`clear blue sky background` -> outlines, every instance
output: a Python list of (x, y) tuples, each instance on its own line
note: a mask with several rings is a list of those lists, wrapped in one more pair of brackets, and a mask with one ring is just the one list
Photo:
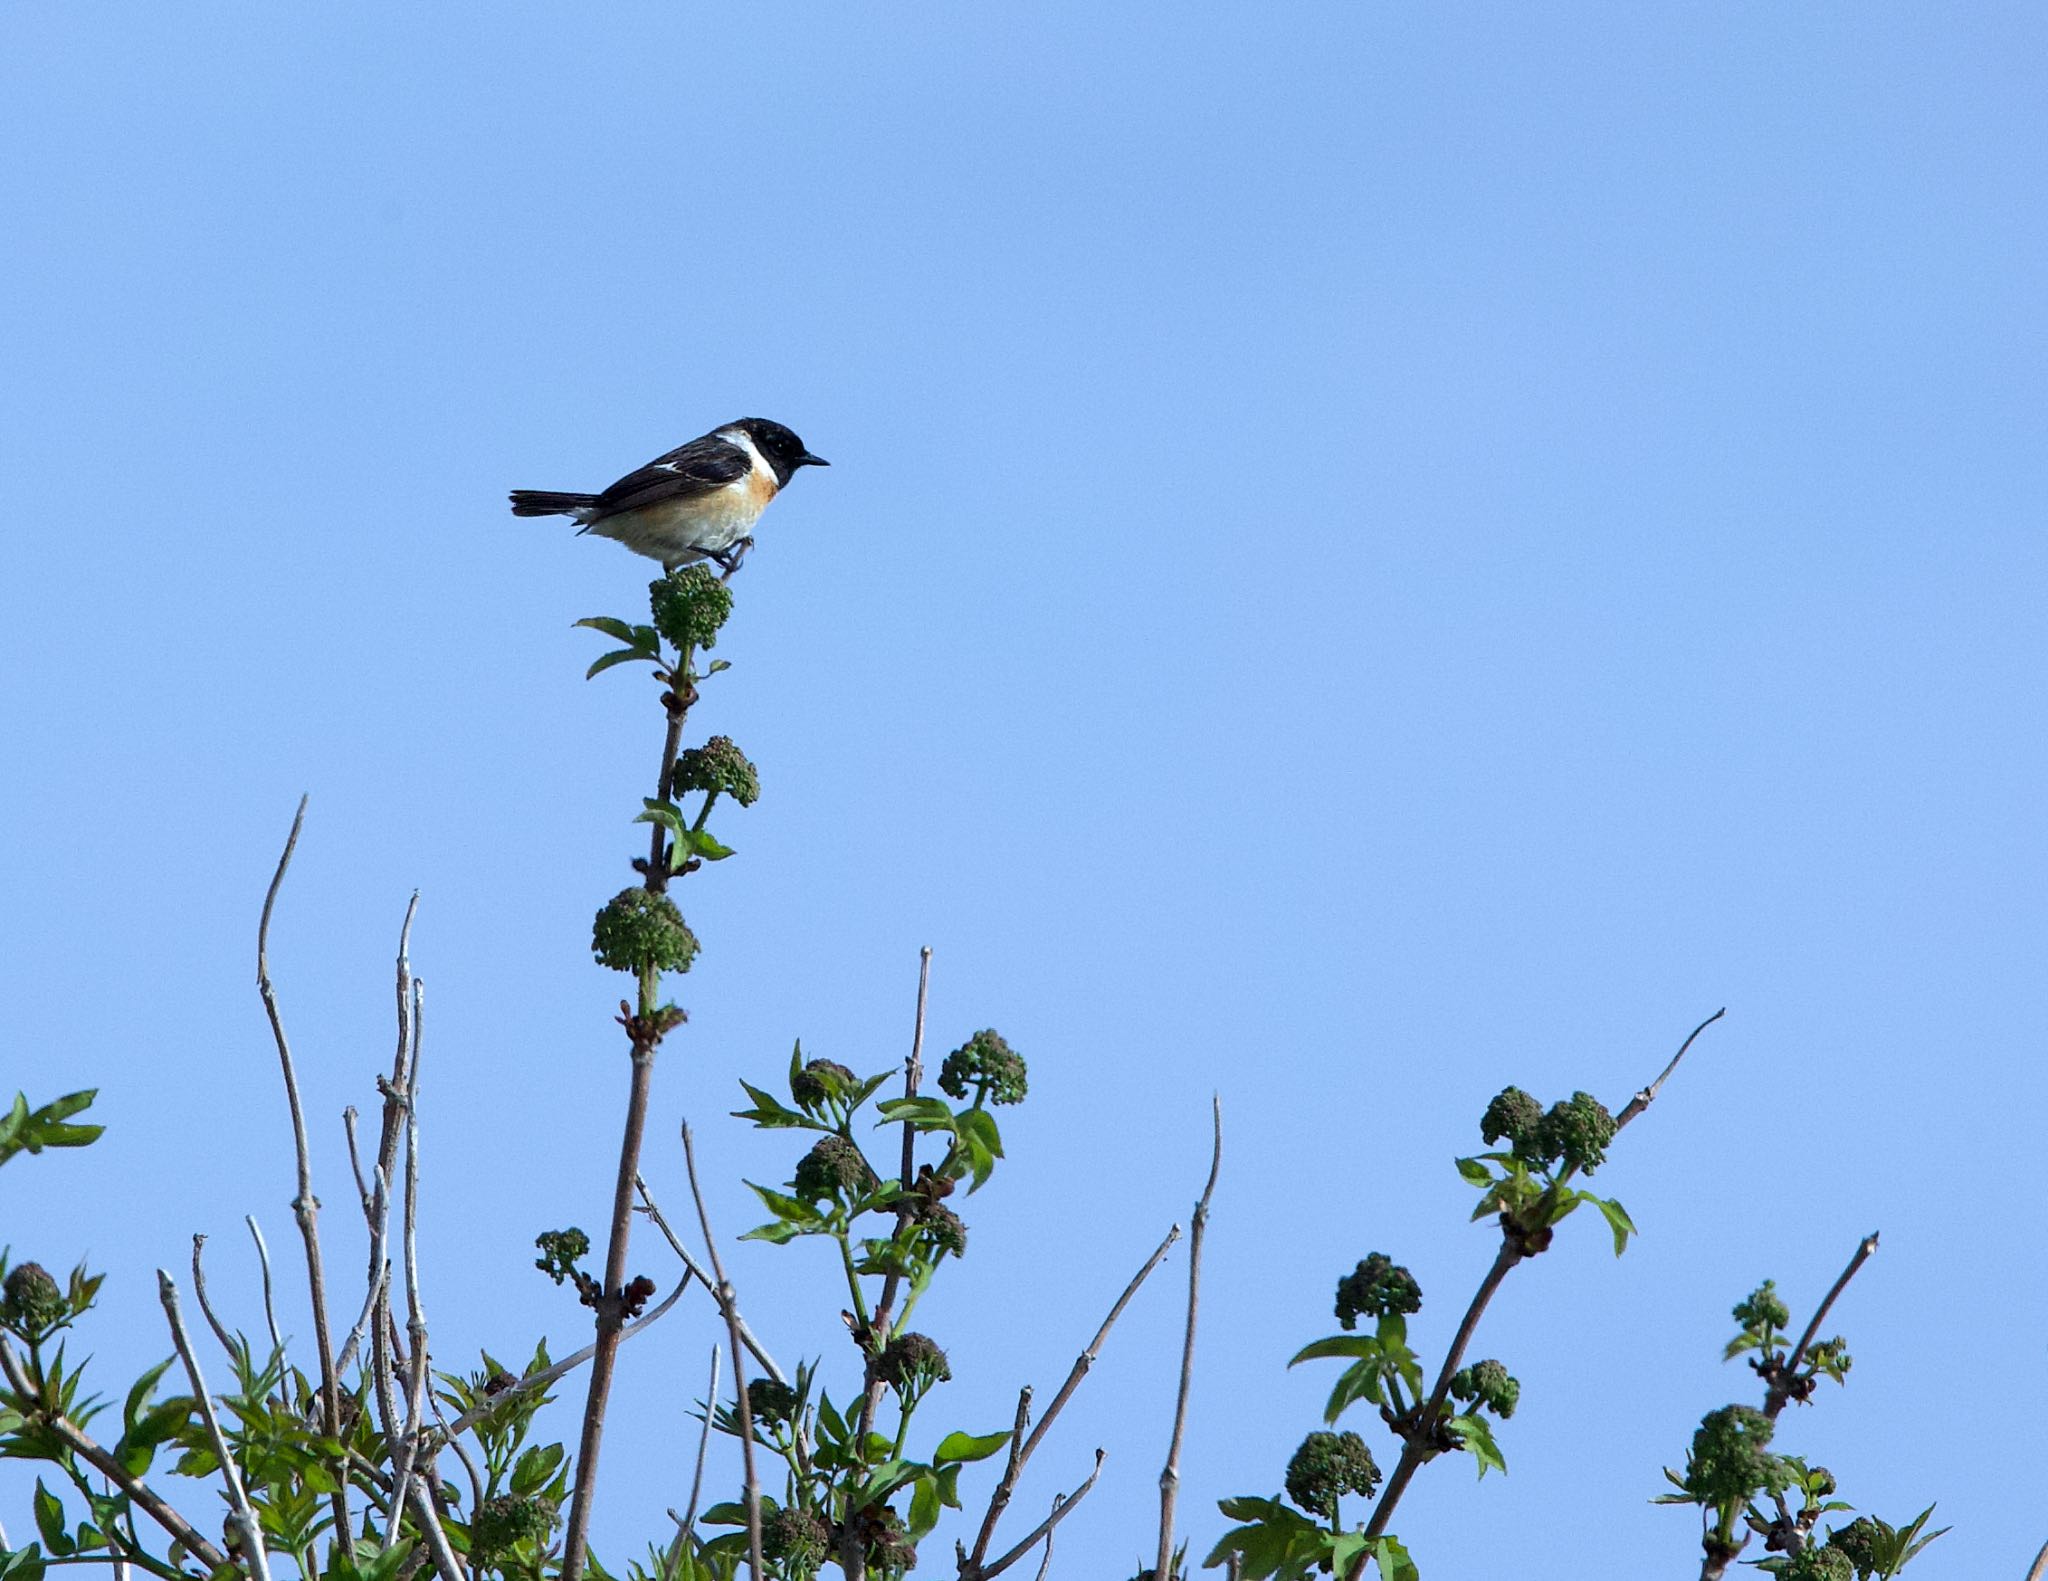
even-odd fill
[[(1006, 1119), (1013, 1162), (970, 1207), (974, 1253), (923, 1309), (958, 1371), (942, 1425), (996, 1428), (1022, 1380), (1049, 1394), (1115, 1292), (1200, 1185), (1211, 1091), (1228, 1115), (1182, 1509), (1199, 1557), (1222, 1528), (1217, 1496), (1273, 1490), (1333, 1371), (1283, 1363), (1331, 1325), (1332, 1281), (1376, 1248), (1413, 1266), (1429, 1296), (1416, 1337), (1440, 1348), (1493, 1246), (1449, 1164), (1502, 1084), (1623, 1100), (1714, 1007), (1730, 1011), (1600, 1174), (1644, 1231), (1620, 1263), (1591, 1222), (1511, 1279), (1479, 1339), (1524, 1380), (1503, 1480), (1430, 1467), (1396, 1522), (1433, 1577), (1691, 1574), (1696, 1521), (1649, 1503), (1704, 1410), (1756, 1392), (1720, 1355), (1731, 1303), (1767, 1274), (1805, 1309), (1872, 1227), (1884, 1248), (1838, 1309), (1857, 1367), (1782, 1435), (1893, 1520), (1936, 1500), (1957, 1527), (1916, 1574), (2017, 1577), (2041, 1540), (2044, 1276), (2034, 1168), (2043, 1105), (2044, 183), (2048, 32), (2036, 7), (1766, 5), (1009, 7), (13, 6), (0, 26), (0, 186), (10, 262), (0, 419), (10, 513), (0, 586), (7, 1087), (102, 1087), (103, 1145), (6, 1170), (0, 1239), (54, 1264), (84, 1252), (113, 1275), (88, 1337), (109, 1378), (165, 1351), (148, 1270), (210, 1231), (217, 1294), (258, 1323), (241, 1214), (255, 1210), (290, 1271), (290, 1140), (251, 971), (257, 904), (299, 793), (313, 805), (273, 945), (312, 1113), (333, 1263), (358, 1265), (338, 1116), (389, 1059), (390, 960), (406, 895), (424, 892), (414, 953), (430, 989), (424, 1222), (437, 1362), (582, 1337), (584, 1314), (528, 1266), (538, 1229), (604, 1218), (624, 1092), (615, 978), (589, 963), (589, 916), (626, 878), (660, 723), (644, 680), (581, 675), (601, 644), (575, 618), (640, 610), (648, 564), (503, 509), (507, 486), (589, 488), (742, 412), (782, 418), (832, 461), (773, 508), (698, 725), (733, 733), (762, 766), (765, 800), (721, 825), (741, 855), (683, 890), (705, 951), (658, 1079), (648, 1170), (672, 1209), (685, 1200), (676, 1122), (693, 1117), (728, 1235), (755, 1219), (736, 1177), (781, 1178), (795, 1149), (720, 1117), (792, 1041), (867, 1071), (901, 1060), (920, 944), (935, 945), (934, 1052), (992, 1023), (1031, 1058), (1032, 1102)], [(1020, 1495), (1017, 1526), (1109, 1449), (1102, 1486), (1064, 1529), (1055, 1575), (1128, 1576), (1152, 1541), (1185, 1271), (1178, 1257), (1134, 1306)], [(680, 1500), (714, 1318), (696, 1298), (626, 1352), (597, 1539), (621, 1563)], [(824, 1255), (747, 1246), (732, 1255), (755, 1324), (781, 1354), (849, 1360)], [(19, 1469), (0, 1475), (9, 1528), (27, 1520)]]

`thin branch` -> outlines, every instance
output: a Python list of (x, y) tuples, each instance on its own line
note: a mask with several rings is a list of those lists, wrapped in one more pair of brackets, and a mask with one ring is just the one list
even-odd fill
[(405, 1433), (393, 1456), (397, 1502), (406, 1496), (419, 1444), (428, 1372), (427, 1332), (421, 1297), (416, 1242), (419, 1161), (417, 1100), (424, 988), (416, 979), (411, 984), (413, 1035), (405, 1095), (405, 1125), (406, 1183), (403, 1216), (403, 1264), (408, 1313), (408, 1342), (411, 1351)]
[(2024, 1581), (2039, 1581), (2048, 1576), (2048, 1544), (2043, 1544)]
[[(28, 1413), (81, 1460), (91, 1466), (127, 1496), (132, 1506), (148, 1515), (176, 1542), (196, 1557), (213, 1573), (229, 1563), (219, 1549), (199, 1533), (181, 1514), (139, 1478), (128, 1473), (115, 1456), (89, 1436), (80, 1426), (61, 1413), (37, 1409)], [(0, 1334), (0, 1371), (25, 1405), (36, 1406), (41, 1396), (27, 1377), (8, 1339)]]
[(345, 1373), (353, 1361), (370, 1322), (377, 1311), (388, 1282), (389, 1268), (386, 1249), (389, 1219), (389, 1192), (386, 1178), (380, 1166), (375, 1172), (371, 1198), (372, 1205), (370, 1266), (372, 1271), (362, 1310), (346, 1338), (336, 1364), (337, 1374)]
[(283, 1343), (276, 1318), (273, 1295), (273, 1282), (268, 1249), (259, 1224), (253, 1215), (246, 1215), (245, 1221), (255, 1245), (261, 1270), (263, 1297), (266, 1321), (272, 1342), (273, 1354), (283, 1350)]
[[(283, 850), (266, 893), (259, 924), (257, 971), (258, 987), (279, 1056), (294, 1135), (298, 1189), (291, 1205), (304, 1242), (319, 1367), (323, 1426), (327, 1438), (337, 1441), (341, 1437), (338, 1387), (328, 1320), (323, 1264), (317, 1228), (318, 1199), (314, 1196), (308, 1136), (291, 1052), (268, 962), (269, 931), (275, 904), (302, 829), (308, 799), (302, 796)], [(337, 1465), (337, 1488), (330, 1498), (336, 1535), (345, 1556), (353, 1562), (354, 1548), (347, 1502), (347, 1476)]]
[[(544, 1390), (591, 1359), (598, 1348), (592, 1343), (538, 1373), (521, 1379), (499, 1393), (481, 1401), (457, 1418), (446, 1430), (450, 1438), (470, 1429), (509, 1404), (531, 1393)], [(620, 1335), (621, 1341), (629, 1339), (661, 1318), (676, 1304), (689, 1283), (687, 1278), (658, 1304), (641, 1317), (626, 1325)]]
[[(1089, 1344), (1076, 1359), (1068, 1375), (1043, 1416), (1019, 1446), (1013, 1436), (1012, 1453), (979, 1531), (973, 1553), (962, 1568), (963, 1577), (978, 1578), (994, 1573), (983, 1568), (983, 1561), (1002, 1513), (1010, 1500), (1016, 1481), (1055, 1420), (1092, 1367), (1114, 1323), (1181, 1234), (1181, 1225), (1175, 1224), (1118, 1297)], [(1030, 1395), (1028, 1388), (1020, 1395), (1017, 1433), (1027, 1417)]]
[(1637, 1092), (1616, 1117), (1615, 1124), (1617, 1132), (1647, 1109), (1656, 1098), (1665, 1081), (1672, 1075), (1694, 1042), (1704, 1030), (1726, 1015), (1726, 1007), (1722, 1007), (1704, 1020), (1691, 1032), (1663, 1070), (1651, 1084)]
[(692, 1131), (686, 1121), (681, 1128), (687, 1175), (717, 1283), (715, 1288), (718, 1302), (727, 1322), (733, 1365), (737, 1423), (743, 1454), (745, 1483), (744, 1490), (751, 1573), (758, 1581), (766, 1575), (763, 1560), (759, 1483), (754, 1452), (754, 1433), (745, 1379), (735, 1293), (725, 1273), (696, 1170)]
[[(688, 1288), (693, 1278), (716, 1301), (715, 1280), (698, 1262), (672, 1229), (652, 1197), (643, 1177), (636, 1173), (634, 1183), (641, 1200), (640, 1209), (661, 1232), (685, 1266), (686, 1274), (679, 1290)], [(752, 1355), (766, 1374), (779, 1383), (788, 1384), (787, 1376), (758, 1340), (744, 1320), (735, 1310), (742, 1341), (748, 1354)]]
[[(632, 1045), (628, 1106), (621, 1147), (603, 1288), (597, 1305), (594, 1358), (583, 1416), (570, 1514), (565, 1537), (560, 1581), (581, 1581), (610, 1387), (620, 1340), (632, 1213), (633, 1186), (642, 1145), (658, 1034), (635, 1033)], [(643, 985), (641, 1015), (633, 1020), (643, 1024), (654, 1009), (649, 991)]]
[(182, 1319), (177, 1286), (166, 1270), (158, 1269), (159, 1292), (176, 1348), (187, 1374), (228, 1493), (232, 1521), (241, 1533), (242, 1559), (249, 1566), (256, 1581), (272, 1581), (259, 1520), (249, 1500), (246, 1486), (228, 1445), (196, 1355)]
[(210, 1328), (232, 1361), (239, 1354), (232, 1337), (213, 1311), (207, 1296), (202, 1263), (202, 1250), (207, 1238), (204, 1233), (195, 1233), (192, 1238), (192, 1269), (196, 1299)]
[(1110, 1330), (1137, 1291), (1181, 1236), (1181, 1226), (1176, 1223), (1119, 1296), (1088, 1346), (1076, 1359), (1066, 1379), (1027, 1440), (1020, 1459), (1027, 1462), (1095, 1362)]
[(956, 1561), (959, 1572), (964, 1576), (977, 1573), (984, 1560), (995, 1529), (1012, 1498), (1015, 1485), (1022, 1471), (1024, 1446), (1029, 1425), (1033, 1388), (1027, 1383), (1020, 1390), (1009, 1442), (1004, 1472), (993, 1494), (977, 1536), (974, 1551), (970, 1556), (963, 1546), (956, 1542)]
[(342, 1115), (351, 1172), (366, 1214), (370, 1208), (371, 1188), (363, 1173), (359, 1151), (357, 1128), (360, 1113), (353, 1104), (344, 1108)]
[(1764, 1414), (1773, 1419), (1778, 1416), (1789, 1398), (1791, 1385), (1829, 1310), (1866, 1261), (1878, 1249), (1879, 1235), (1873, 1232), (1862, 1239), (1844, 1270), (1820, 1303), (1785, 1364), (1781, 1376), (1768, 1387)]
[(706, 1414), (695, 1461), (692, 1483), (683, 1524), (686, 1533), (694, 1524), (699, 1503), (720, 1378), (720, 1352), (718, 1346), (713, 1346), (710, 1374), (706, 1397)]
[[(903, 1275), (893, 1266), (885, 1277), (866, 1346), (864, 1394), (855, 1442), (862, 1442), (872, 1427), (886, 1386), (876, 1369), (881, 1353), (891, 1337), (890, 1326)], [(905, 1099), (916, 1098), (923, 1073), (922, 1051), (925, 1029), (932, 947), (924, 946), (921, 951), (912, 1045), (905, 1063)], [(902, 1127), (900, 1185), (908, 1195), (914, 1183), (916, 1131), (913, 1121), (905, 1120)], [(909, 1221), (906, 1215), (899, 1218), (898, 1234)]]
[(1213, 1143), (1211, 1168), (1201, 1195), (1192, 1213), (1190, 1233), (1189, 1286), (1184, 1341), (1175, 1417), (1168, 1455), (1160, 1477), (1161, 1510), (1156, 1581), (1171, 1581), (1171, 1565), (1179, 1476), (1179, 1463), (1191, 1393), (1199, 1302), (1202, 1246), (1211, 1203), (1220, 1170), (1223, 1136), (1219, 1095), (1212, 1096)]
[(977, 1572), (979, 1581), (990, 1581), (1026, 1555), (1041, 1539), (1049, 1541), (1053, 1530), (1092, 1489), (1098, 1477), (1105, 1455), (1098, 1447), (1093, 1469), (1081, 1485), (1063, 1499), (1055, 1499), (1051, 1514), (1023, 1540), (985, 1569)]

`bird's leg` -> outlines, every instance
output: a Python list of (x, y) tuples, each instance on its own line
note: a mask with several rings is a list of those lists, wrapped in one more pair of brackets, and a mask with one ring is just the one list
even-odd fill
[(728, 580), (739, 569), (747, 552), (754, 544), (752, 536), (744, 536), (721, 551), (707, 551), (708, 557), (721, 567)]

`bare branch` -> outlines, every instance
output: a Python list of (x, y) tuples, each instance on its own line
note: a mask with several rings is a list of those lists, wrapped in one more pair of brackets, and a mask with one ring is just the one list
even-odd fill
[(686, 1121), (681, 1128), (687, 1175), (716, 1279), (715, 1293), (727, 1323), (733, 1364), (737, 1424), (743, 1455), (745, 1482), (744, 1493), (749, 1541), (749, 1564), (756, 1581), (764, 1577), (759, 1484), (754, 1451), (754, 1434), (745, 1376), (735, 1293), (725, 1273), (696, 1170), (692, 1131)]
[[(636, 1173), (634, 1183), (641, 1200), (640, 1209), (661, 1232), (686, 1267), (686, 1275), (680, 1288), (688, 1288), (692, 1278), (716, 1301), (715, 1280), (698, 1262), (672, 1229), (654, 1200), (642, 1176)], [(758, 1340), (742, 1317), (735, 1311), (745, 1349), (760, 1365), (765, 1373), (779, 1383), (788, 1383), (787, 1376)]]
[(1181, 1235), (1181, 1227), (1176, 1223), (1120, 1294), (1087, 1347), (1080, 1354), (1042, 1418), (1027, 1436), (1022, 1431), (1028, 1416), (1031, 1391), (1026, 1388), (1020, 1396), (1015, 1433), (1011, 1453), (976, 1540), (974, 1551), (961, 1566), (961, 1575), (971, 1581), (994, 1572), (983, 1569), (983, 1561), (997, 1525), (1011, 1497), (1018, 1478), (1057, 1417), (1094, 1364), (1110, 1330), (1139, 1289)]
[(1077, 1358), (1064, 1382), (1027, 1440), (1020, 1458), (1024, 1463), (1028, 1461), (1097, 1358), (1110, 1330), (1142, 1284), (1156, 1268), (1181, 1235), (1181, 1225), (1173, 1224), (1165, 1237), (1119, 1296), (1088, 1346)]
[[(213, 1573), (228, 1565), (227, 1558), (154, 1490), (124, 1469), (118, 1460), (69, 1418), (59, 1412), (32, 1411), (33, 1418), (69, 1449), (127, 1496), (133, 1507), (142, 1511)], [(0, 1335), (0, 1371), (21, 1400), (33, 1406), (40, 1398), (5, 1335)]]
[(388, 1282), (389, 1268), (386, 1250), (389, 1219), (389, 1189), (381, 1166), (375, 1172), (371, 1198), (371, 1238), (370, 1261), (371, 1275), (361, 1312), (346, 1338), (336, 1364), (337, 1374), (345, 1373), (354, 1360), (369, 1323), (377, 1312)]
[(204, 1234), (195, 1232), (192, 1238), (192, 1266), (195, 1294), (203, 1314), (214, 1335), (232, 1360), (238, 1354), (233, 1339), (213, 1311), (207, 1298), (202, 1262), (202, 1250), (207, 1238)]
[(261, 1270), (263, 1297), (266, 1321), (272, 1343), (273, 1353), (282, 1351), (283, 1343), (277, 1322), (274, 1305), (272, 1272), (267, 1246), (258, 1222), (252, 1214), (244, 1218), (255, 1245)]
[(2043, 1577), (2048, 1577), (2048, 1544), (2044, 1544), (2028, 1572), (2025, 1581), (2043, 1581)]
[[(259, 923), (257, 972), (258, 986), (280, 1061), (294, 1136), (298, 1189), (291, 1205), (304, 1242), (319, 1368), (323, 1429), (329, 1439), (340, 1439), (339, 1392), (330, 1335), (322, 1257), (317, 1228), (318, 1200), (314, 1195), (309, 1143), (293, 1060), (268, 962), (269, 931), (275, 904), (302, 829), (308, 799), (302, 796), (283, 850), (266, 893)], [(343, 1467), (335, 1466), (337, 1487), (330, 1499), (336, 1536), (345, 1556), (353, 1561), (354, 1546), (347, 1501), (348, 1481)]]
[(1095, 1453), (1094, 1467), (1083, 1483), (1064, 1499), (1056, 1498), (1050, 1515), (1023, 1540), (985, 1569), (976, 1572), (976, 1581), (990, 1581), (1026, 1555), (1041, 1539), (1049, 1541), (1054, 1528), (1093, 1489), (1105, 1457), (1104, 1451), (1098, 1448)]
[[(594, 1342), (542, 1371), (519, 1380), (512, 1386), (479, 1402), (446, 1429), (450, 1437), (468, 1430), (507, 1405), (537, 1391), (543, 1391), (568, 1374), (592, 1359), (598, 1349)], [(664, 1299), (640, 1318), (626, 1325), (620, 1335), (621, 1341), (629, 1339), (661, 1318), (675, 1305), (690, 1283), (687, 1277)]]
[(720, 1378), (720, 1350), (713, 1346), (710, 1374), (706, 1397), (706, 1413), (696, 1457), (691, 1488), (683, 1524), (686, 1533), (694, 1524), (699, 1504)]
[(182, 1319), (177, 1286), (166, 1270), (158, 1269), (160, 1296), (178, 1354), (182, 1360), (227, 1490), (233, 1522), (241, 1534), (241, 1556), (257, 1581), (271, 1581), (270, 1567), (258, 1519), (248, 1497), (246, 1486), (222, 1431), (216, 1410)]
[(1779, 1375), (1769, 1386), (1764, 1409), (1766, 1416), (1775, 1419), (1781, 1412), (1789, 1397), (1791, 1385), (1829, 1310), (1868, 1259), (1878, 1249), (1879, 1235), (1873, 1232), (1862, 1239), (1844, 1270), (1819, 1304)]
[(1175, 1416), (1167, 1458), (1160, 1477), (1161, 1510), (1156, 1581), (1171, 1581), (1171, 1565), (1179, 1476), (1179, 1462), (1191, 1392), (1199, 1302), (1202, 1246), (1211, 1202), (1219, 1174), (1223, 1136), (1219, 1094), (1212, 1097), (1213, 1144), (1211, 1170), (1191, 1217), (1189, 1289), (1183, 1349)]
[(1726, 1015), (1726, 1008), (1722, 1007), (1704, 1020), (1689, 1034), (1676, 1053), (1653, 1082), (1638, 1092), (1616, 1117), (1615, 1124), (1617, 1132), (1647, 1109), (1657, 1096), (1663, 1084), (1673, 1073), (1698, 1036), (1707, 1028)]
[(1010, 1503), (1016, 1482), (1021, 1474), (1033, 1392), (1028, 1384), (1020, 1389), (1004, 1470), (983, 1519), (972, 1555), (956, 1543), (957, 1567), (963, 1576), (977, 1574), (984, 1560), (998, 1522)]

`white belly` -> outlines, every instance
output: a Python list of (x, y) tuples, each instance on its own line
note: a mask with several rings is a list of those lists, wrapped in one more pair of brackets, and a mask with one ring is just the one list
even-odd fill
[(764, 488), (762, 474), (758, 472), (710, 494), (691, 499), (662, 501), (602, 519), (590, 526), (589, 531), (621, 542), (634, 551), (673, 565), (723, 551), (750, 533), (775, 491), (770, 473)]

